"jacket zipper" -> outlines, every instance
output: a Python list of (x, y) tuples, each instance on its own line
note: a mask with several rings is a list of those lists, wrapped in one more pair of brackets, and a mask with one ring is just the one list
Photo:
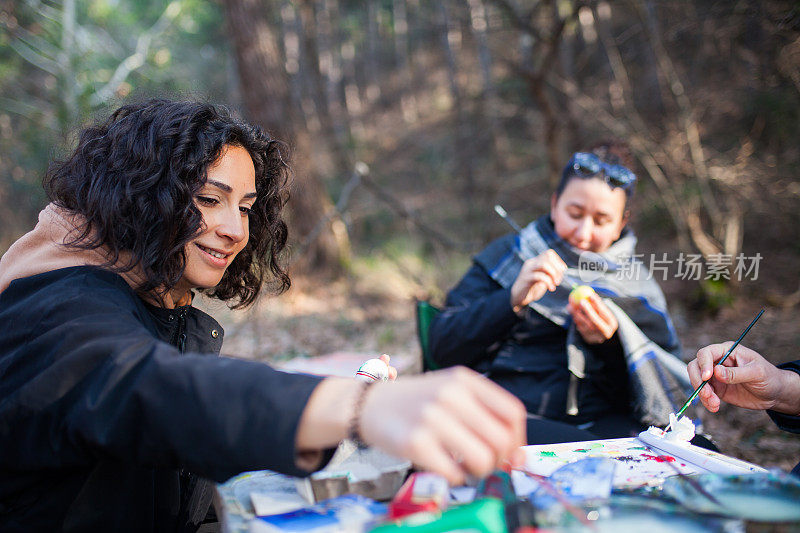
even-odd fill
[(185, 351), (186, 335), (185, 331), (186, 327), (186, 310), (181, 310), (178, 316), (179, 322), (178, 320), (177, 330), (178, 334), (177, 339), (177, 347), (182, 355)]
[[(181, 504), (180, 502), (181, 514), (185, 511), (186, 503), (191, 500), (192, 493), (195, 488), (193, 485), (193, 474), (182, 467), (179, 471), (179, 481), (181, 496)], [(186, 310), (182, 309), (178, 314), (176, 345), (181, 354), (185, 353), (186, 332)]]

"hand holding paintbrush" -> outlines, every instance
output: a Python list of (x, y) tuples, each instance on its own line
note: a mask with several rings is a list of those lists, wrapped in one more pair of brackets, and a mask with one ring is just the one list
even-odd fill
[[(559, 269), (560, 274), (558, 283), (556, 285), (563, 285), (574, 290), (579, 284), (572, 280), (573, 275), (570, 271), (575, 270), (568, 267), (564, 263), (563, 268)], [(523, 229), (515, 222), (502, 206), (496, 204), (494, 207), (495, 212), (508, 223), (511, 227), (518, 235), (522, 233)], [(517, 254), (524, 263), (525, 259), (517, 252)], [(533, 298), (528, 301), (532, 301), (536, 298)]]
[[(756, 410), (769, 409), (776, 412), (794, 415), (800, 414), (800, 375), (795, 371), (778, 368), (758, 353), (744, 346), (735, 347), (728, 343), (707, 346), (698, 351), (696, 358), (688, 364), (689, 376), (693, 385), (711, 382), (698, 395), (704, 406), (711, 412), (718, 411), (723, 401), (735, 406)], [(730, 355), (726, 360), (726, 365), (719, 364), (729, 351)], [(793, 368), (800, 366), (798, 363), (788, 365)]]
[[(686, 401), (676, 415), (675, 419), (679, 419), (683, 413), (691, 403), (700, 393), (706, 384), (710, 382), (712, 378), (711, 372), (710, 374), (705, 356), (703, 359), (706, 364), (704, 369), (705, 373), (701, 374), (698, 369), (699, 365), (698, 360), (691, 362), (688, 368), (691, 382), (697, 386), (693, 393)], [(739, 337), (725, 352), (715, 365), (722, 366), (731, 354), (765, 311), (762, 309), (742, 333)], [(702, 375), (709, 376), (704, 380), (696, 379)], [(705, 398), (710, 399), (710, 391), (706, 391)], [(671, 423), (665, 428), (665, 432), (670, 431)], [(698, 352), (698, 357), (700, 356), (700, 352)]]

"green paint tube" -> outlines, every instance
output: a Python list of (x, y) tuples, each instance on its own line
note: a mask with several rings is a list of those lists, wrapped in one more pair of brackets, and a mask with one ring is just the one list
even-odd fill
[(508, 533), (505, 520), (503, 502), (496, 498), (490, 497), (480, 499), (464, 505), (452, 508), (440, 513), (417, 513), (402, 520), (381, 525), (371, 530), (371, 533), (439, 533), (443, 531), (466, 531), (478, 533)]

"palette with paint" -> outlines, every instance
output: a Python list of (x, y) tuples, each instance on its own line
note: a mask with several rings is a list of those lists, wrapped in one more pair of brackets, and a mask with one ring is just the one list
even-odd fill
[[(524, 448), (526, 453), (525, 469), (532, 473), (548, 476), (561, 466), (588, 457), (602, 457), (613, 459), (616, 464), (613, 485), (618, 489), (660, 486), (667, 478), (679, 474), (730, 473), (764, 472), (763, 468), (685, 443), (671, 445), (665, 439), (651, 438), (642, 435), (638, 437), (528, 446)], [(529, 488), (535, 484), (521, 472), (515, 472), (514, 481), (518, 494), (526, 494)]]

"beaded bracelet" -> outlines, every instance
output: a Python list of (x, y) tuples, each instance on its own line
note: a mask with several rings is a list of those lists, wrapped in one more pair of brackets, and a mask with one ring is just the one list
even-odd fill
[(365, 398), (371, 386), (378, 382), (372, 381), (370, 382), (364, 382), (354, 402), (353, 413), (348, 430), (348, 438), (356, 444), (360, 448), (365, 448), (368, 446), (364, 441), (360, 429), (361, 416)]

